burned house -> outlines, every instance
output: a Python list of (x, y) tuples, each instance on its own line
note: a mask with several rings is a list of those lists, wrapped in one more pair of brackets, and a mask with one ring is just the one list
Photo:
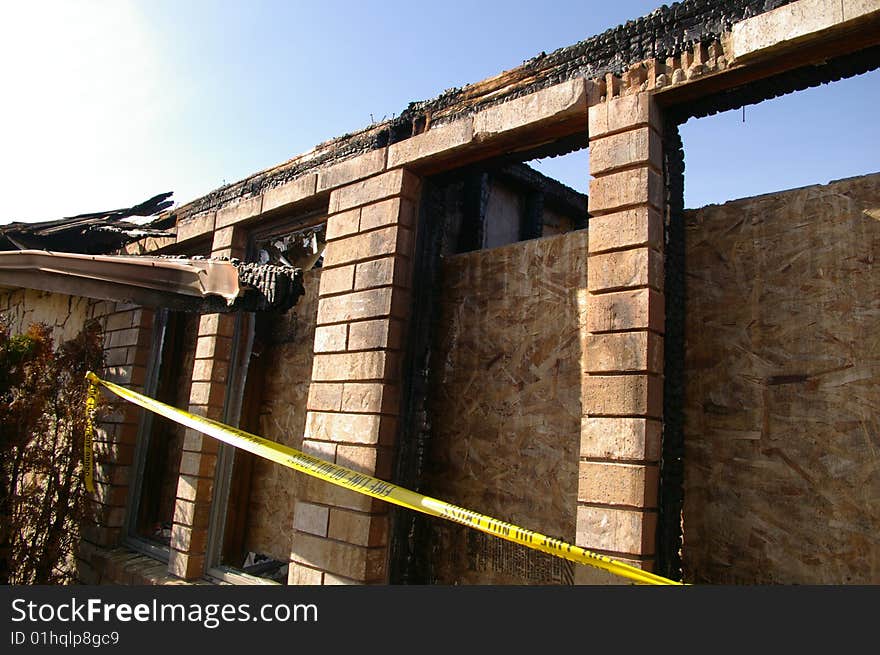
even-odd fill
[[(105, 327), (106, 377), (188, 411), (229, 423), (317, 456), (672, 577), (698, 583), (880, 583), (880, 465), (880, 393), (876, 254), (880, 248), (880, 174), (684, 211), (684, 154), (678, 128), (684, 121), (872, 70), (880, 65), (880, 2), (686, 0), (480, 82), (410, 106), (398, 117), (343, 137), (160, 215), (173, 236), (149, 235), (126, 244), (116, 254), (232, 266), (239, 282), (286, 279), (288, 308), (264, 303), (193, 307), (159, 298), (46, 286), (47, 265), (26, 278), (17, 269), (1, 276), (0, 310), (15, 320), (67, 312), (58, 329), (96, 317)], [(318, 584), (396, 583), (583, 584), (613, 582), (610, 576), (329, 485), (220, 444), (210, 438), (119, 402), (104, 419), (96, 453), (95, 521), (86, 526), (77, 561), (83, 583), (196, 582)], [(523, 162), (589, 149), (588, 198), (535, 171)], [(268, 298), (276, 282), (249, 285)]]

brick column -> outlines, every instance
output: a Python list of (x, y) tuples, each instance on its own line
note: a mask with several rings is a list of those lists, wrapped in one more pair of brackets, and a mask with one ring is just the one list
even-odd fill
[[(590, 160), (589, 233), (588, 286), (583, 361), (583, 411), (578, 490), (577, 544), (651, 570), (655, 545), (662, 406), (664, 298), (663, 293), (663, 207), (662, 152), (659, 113), (650, 93), (642, 93), (604, 99), (589, 107)], [(578, 566), (578, 583), (592, 583), (608, 579), (601, 571)], [(610, 97), (615, 84), (606, 86)]]
[[(314, 455), (385, 479), (390, 477), (400, 401), (399, 385), (403, 336), (410, 305), (410, 276), (419, 178), (399, 168), (331, 192), (314, 347), (314, 359), (303, 450)], [(388, 535), (388, 505), (313, 478), (306, 478), (302, 497), (296, 502), (289, 582), (293, 584), (351, 584), (387, 581)]]
[[(89, 544), (105, 547), (118, 545), (124, 522), (130, 475), (140, 413), (139, 408), (110, 394), (103, 394), (110, 407), (102, 417), (94, 438), (95, 480), (95, 493), (90, 499), (90, 522), (83, 527), (84, 543), (81, 552), (89, 552)], [(90, 305), (90, 317), (101, 322), (104, 338), (105, 368), (102, 374), (105, 379), (138, 391), (143, 391), (146, 361), (149, 356), (153, 311), (136, 306), (102, 301)]]
[[(189, 580), (200, 577), (205, 573), (208, 527), (219, 441), (187, 428), (183, 444), (170, 547), (169, 573)], [(200, 317), (188, 411), (194, 414), (222, 421), (231, 354), (235, 319), (233, 314), (205, 314)], [(214, 231), (212, 257), (232, 257), (243, 258), (246, 242), (243, 230), (231, 226)]]

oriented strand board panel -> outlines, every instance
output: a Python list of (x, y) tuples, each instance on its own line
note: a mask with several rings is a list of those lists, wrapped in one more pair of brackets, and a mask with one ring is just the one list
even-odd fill
[(708, 207), (687, 216), (686, 429), (683, 561), (687, 580), (699, 583), (880, 583), (880, 256), (880, 173)]
[[(295, 307), (284, 314), (273, 318), (271, 327), (268, 331), (268, 347), (259, 355), (266, 358), (265, 376), (260, 413), (260, 436), (296, 448), (301, 448), (306, 418), (306, 403), (311, 375), (320, 268), (304, 272), (303, 280), (305, 292)], [(289, 560), (292, 533), (294, 501), (302, 475), (275, 463), (261, 458), (254, 458), (249, 499), (245, 550), (265, 554), (282, 561)]]
[[(443, 264), (439, 293), (441, 305), (433, 354), (429, 409), (433, 428), (427, 470), (427, 493), (471, 509), (570, 541), (575, 537), (579, 439), (581, 412), (578, 290), (587, 287), (587, 231), (581, 231), (450, 257)], [(431, 570), (435, 582), (442, 584), (562, 584), (571, 582), (571, 564), (437, 519), (432, 524)]]

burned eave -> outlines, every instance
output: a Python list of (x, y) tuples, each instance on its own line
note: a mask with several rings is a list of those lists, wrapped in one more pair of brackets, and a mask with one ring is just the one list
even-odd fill
[(0, 252), (0, 287), (26, 288), (133, 304), (149, 307), (162, 307), (180, 311), (207, 313), (242, 311), (285, 311), (294, 306), (304, 291), (301, 269), (265, 264), (246, 264), (236, 260), (172, 257), (152, 257), (117, 255), (96, 255), (38, 250)]

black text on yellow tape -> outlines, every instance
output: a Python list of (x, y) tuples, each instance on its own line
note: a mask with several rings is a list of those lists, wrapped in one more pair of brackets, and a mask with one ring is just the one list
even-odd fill
[(379, 479), (318, 458), (227, 425), (178, 409), (99, 378), (90, 371), (86, 377), (92, 385), (100, 384), (118, 396), (169, 419), (239, 448), (288, 467), (347, 489), (430, 515), (445, 518), (495, 536), (536, 550), (601, 569), (641, 584), (656, 585), (679, 585), (680, 583), (631, 566), (572, 544), (420, 494)]
[(98, 387), (91, 381), (87, 390), (86, 405), (86, 421), (84, 433), (83, 470), (84, 483), (87, 491), (91, 493), (95, 491), (94, 484), (94, 462), (93, 451), (94, 429), (94, 417), (97, 406), (98, 396)]

